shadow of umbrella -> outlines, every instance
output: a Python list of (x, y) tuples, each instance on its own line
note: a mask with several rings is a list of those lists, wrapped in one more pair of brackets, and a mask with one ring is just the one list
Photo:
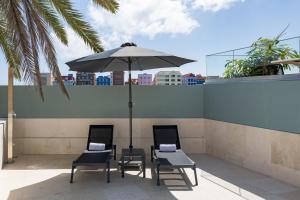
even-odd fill
[(69, 183), (70, 173), (63, 173), (43, 181), (20, 188), (10, 191), (8, 199), (11, 200), (18, 200), (22, 199), (27, 200), (44, 199), (51, 200), (55, 199), (59, 200), (66, 199), (74, 200), (78, 199), (99, 200), (114, 200), (123, 199), (121, 200), (142, 199), (148, 200), (152, 199), (173, 200), (177, 199), (171, 192), (171, 190), (166, 186), (157, 187), (152, 179), (146, 178), (142, 178), (137, 175), (127, 174), (125, 178), (121, 178), (120, 174), (117, 170), (111, 171), (111, 182), (106, 184), (106, 176), (104, 172), (86, 171), (79, 170), (81, 171), (76, 173), (76, 178), (73, 184)]

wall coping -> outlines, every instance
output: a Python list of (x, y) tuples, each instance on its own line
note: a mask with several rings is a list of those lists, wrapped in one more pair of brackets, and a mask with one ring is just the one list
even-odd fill
[(206, 84), (222, 84), (231, 83), (235, 83), (248, 82), (246, 83), (252, 82), (256, 82), (254, 83), (260, 82), (279, 81), (293, 81), (300, 80), (300, 73), (296, 73), (298, 74), (290, 74), (280, 75), (262, 76), (256, 76), (248, 77), (234, 78), (226, 79), (222, 78), (214, 79), (207, 79), (205, 83)]

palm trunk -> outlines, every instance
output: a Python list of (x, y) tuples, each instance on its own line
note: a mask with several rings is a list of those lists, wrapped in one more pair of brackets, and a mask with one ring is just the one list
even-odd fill
[(13, 119), (14, 115), (13, 108), (13, 80), (14, 72), (12, 67), (9, 67), (8, 72), (8, 85), (7, 89), (8, 95), (8, 111), (7, 130), (7, 143), (8, 153), (7, 151), (8, 157), (8, 162), (13, 162)]

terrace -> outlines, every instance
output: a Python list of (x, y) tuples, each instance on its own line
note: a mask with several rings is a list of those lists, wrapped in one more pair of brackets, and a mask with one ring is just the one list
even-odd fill
[[(74, 184), (69, 184), (71, 163), (86, 147), (88, 124), (115, 124), (114, 137), (119, 155), (121, 149), (128, 147), (128, 129), (127, 86), (100, 87), (82, 86), (68, 86), (71, 100), (66, 99), (56, 87), (45, 87), (46, 100), (42, 103), (33, 86), (16, 86), (14, 106), (17, 115), (14, 121), (14, 147), (15, 163), (6, 164), (0, 172), (0, 199), (196, 199), (284, 199), (289, 200), (300, 199), (300, 157), (299, 94), (300, 84), (298, 80), (266, 79), (262, 78), (258, 81), (211, 82), (202, 86), (133, 86), (134, 100), (133, 143), (135, 147), (144, 148), (147, 154), (146, 178), (142, 178), (139, 170), (127, 171), (123, 180), (115, 162), (112, 165), (111, 182), (106, 184), (105, 174), (100, 169), (82, 168), (75, 173)], [(150, 145), (153, 143), (152, 124), (174, 124), (178, 125), (182, 148), (196, 162), (199, 185), (194, 187), (193, 171), (189, 170), (182, 174), (162, 175), (162, 186), (156, 186), (153, 166), (149, 160)], [(5, 102), (0, 105), (0, 117), (4, 118), (8, 114)], [(6, 87), (0, 87), (0, 93), (5, 95)], [(0, 95), (0, 101), (6, 102), (7, 97)]]

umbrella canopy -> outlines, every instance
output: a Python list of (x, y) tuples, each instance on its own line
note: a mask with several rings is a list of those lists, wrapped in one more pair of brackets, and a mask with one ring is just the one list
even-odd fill
[(129, 71), (129, 100), (128, 104), (129, 110), (129, 125), (130, 143), (129, 147), (131, 151), (133, 147), (132, 142), (132, 108), (133, 104), (132, 99), (132, 93), (131, 70), (143, 70), (159, 68), (178, 67), (182, 65), (187, 63), (194, 62), (194, 60), (184, 58), (153, 50), (138, 47), (133, 43), (123, 43), (121, 47), (95, 54), (80, 58), (66, 63), (72, 71), (87, 72), (99, 72), (122, 71)]
[(143, 48), (138, 47), (131, 43), (126, 43), (121, 47), (99, 53), (94, 54), (71, 61), (66, 63), (72, 71), (89, 72), (100, 72), (123, 71), (128, 71), (128, 63), (129, 57), (131, 60), (131, 70), (143, 70), (159, 68), (178, 67), (186, 63), (195, 62), (192, 60), (175, 56), (165, 53), (149, 49)]

